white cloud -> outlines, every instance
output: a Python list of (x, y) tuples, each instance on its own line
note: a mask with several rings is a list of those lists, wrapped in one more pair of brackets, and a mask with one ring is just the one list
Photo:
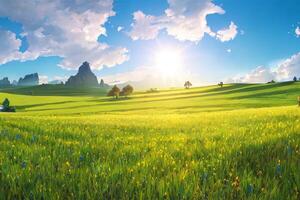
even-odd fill
[(39, 84), (47, 84), (48, 82), (48, 76), (44, 75), (39, 75)]
[(295, 32), (296, 36), (299, 37), (300, 37), (300, 27), (296, 27)]
[[(0, 16), (6, 17), (23, 25), (24, 32), (21, 34), (27, 39), (29, 46), (26, 52), (22, 53), (17, 57), (10, 60), (22, 60), (35, 59), (40, 56), (61, 56), (63, 60), (60, 65), (66, 68), (77, 68), (85, 60), (89, 61), (94, 68), (101, 68), (105, 66), (111, 67), (124, 62), (128, 60), (127, 49), (120, 47), (111, 47), (107, 44), (98, 42), (98, 37), (102, 35), (106, 36), (106, 30), (104, 25), (108, 20), (108, 18), (116, 14), (112, 9), (113, 4), (113, 0), (87, 0), (89, 1), (79, 0), (74, 1), (66, 0), (42, 0), (36, 1), (0, 0)], [(9, 60), (1, 60), (1, 62), (8, 62)]]
[(300, 77), (300, 52), (296, 54), (287, 59), (281, 63), (280, 63), (276, 69), (277, 77), (280, 80), (293, 80), (291, 79), (295, 76)]
[(263, 83), (268, 82), (276, 78), (276, 74), (269, 69), (269, 68), (261, 66), (258, 67), (250, 72), (251, 73), (246, 74), (245, 76), (241, 78), (242, 82), (249, 83)]
[(16, 38), (16, 35), (10, 31), (0, 30), (0, 39), (1, 43), (0, 48), (0, 64), (3, 64), (19, 56), (19, 49), (21, 45), (21, 40)]
[[(133, 40), (139, 40), (137, 39), (145, 40), (154, 39), (158, 35), (161, 30), (166, 30), (168, 34), (172, 36), (181, 41), (187, 41), (198, 42), (204, 37), (205, 33), (215, 38), (217, 34), (212, 31), (210, 27), (207, 23), (206, 16), (213, 14), (224, 14), (225, 12), (222, 8), (212, 3), (211, 0), (168, 0), (169, 8), (165, 10), (164, 16), (157, 16), (147, 15), (140, 11), (134, 12), (134, 21), (130, 35)], [(227, 32), (221, 35), (223, 32), (220, 33), (220, 37), (226, 41), (235, 37), (234, 33), (238, 27), (232, 23)]]
[(53, 79), (53, 81), (59, 81), (66, 82), (67, 81), (69, 77), (67, 76), (54, 76)]
[(229, 53), (231, 53), (233, 51), (230, 49), (225, 50)]
[(227, 29), (225, 29), (219, 30), (216, 35), (216, 36), (220, 41), (224, 42), (229, 41), (234, 39), (238, 33), (237, 28), (237, 27), (232, 21)]
[(119, 26), (118, 25), (117, 30), (118, 32), (122, 31), (124, 28), (125, 27)]
[(232, 78), (227, 79), (226, 83), (227, 82), (231, 82), (252, 83), (263, 83), (268, 82), (272, 80), (281, 81), (290, 81), (292, 80), (294, 76), (299, 77), (300, 77), (300, 52), (296, 54), (287, 59), (286, 59), (278, 64), (273, 68), (266, 67), (260, 66), (248, 73), (243, 76), (236, 76)]
[[(150, 15), (145, 15), (142, 11), (138, 11), (133, 14), (134, 22), (132, 25), (132, 30), (130, 33), (131, 38), (134, 40), (147, 40), (154, 39), (158, 34), (161, 28), (163, 28), (159, 22), (158, 23), (158, 18), (155, 17)], [(157, 24), (156, 22), (157, 20)]]

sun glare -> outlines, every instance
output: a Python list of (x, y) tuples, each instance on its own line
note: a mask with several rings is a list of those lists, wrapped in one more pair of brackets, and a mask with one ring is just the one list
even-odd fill
[(168, 77), (173, 77), (179, 74), (181, 70), (182, 66), (182, 58), (181, 51), (180, 51), (177, 49), (162, 49), (157, 52), (155, 56), (156, 67), (157, 69), (163, 76)]

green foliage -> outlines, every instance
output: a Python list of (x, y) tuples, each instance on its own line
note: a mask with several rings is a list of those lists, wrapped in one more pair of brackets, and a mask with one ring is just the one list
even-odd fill
[(128, 85), (124, 87), (120, 93), (120, 96), (128, 96), (132, 94), (134, 89), (133, 88), (131, 85)]
[(184, 85), (185, 88), (188, 89), (192, 86), (192, 83), (190, 81), (186, 81)]
[(2, 107), (6, 109), (7, 108), (9, 108), (10, 104), (9, 100), (6, 98), (5, 99), (2, 104), (4, 106)]
[(109, 92), (108, 92), (107, 96), (112, 96), (116, 98), (117, 99), (118, 99), (120, 92), (120, 90), (115, 84)]
[(294, 82), (297, 82), (297, 78), (296, 75), (293, 79)]
[(15, 107), (11, 107), (10, 104), (9, 100), (6, 98), (5, 99), (2, 104), (3, 108), (2, 108), (1, 112), (15, 112), (16, 111)]

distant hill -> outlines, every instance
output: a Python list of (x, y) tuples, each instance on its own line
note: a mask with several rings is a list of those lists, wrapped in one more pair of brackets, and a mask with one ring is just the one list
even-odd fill
[(10, 81), (9, 81), (8, 77), (4, 77), (4, 78), (0, 80), (0, 86), (1, 88), (10, 87), (11, 85)]
[(18, 86), (34, 86), (39, 84), (39, 77), (38, 73), (35, 73), (33, 74), (24, 75), (26, 76), (24, 78), (20, 78), (18, 82)]
[(79, 69), (78, 73), (74, 76), (71, 76), (67, 81), (65, 84), (66, 86), (77, 87), (95, 87), (99, 86), (97, 78), (93, 72), (91, 70), (90, 66), (88, 62), (84, 62), (79, 68)]

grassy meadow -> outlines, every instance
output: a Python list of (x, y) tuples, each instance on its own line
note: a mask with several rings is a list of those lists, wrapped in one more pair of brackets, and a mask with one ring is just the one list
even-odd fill
[(8, 98), (17, 109), (17, 113), (0, 113), (0, 199), (300, 199), (300, 110), (297, 106), (297, 97), (300, 93), (300, 83), (287, 82), (274, 84), (234, 84), (221, 87), (213, 86), (185, 89), (162, 90), (154, 93), (136, 92), (130, 97), (117, 100), (105, 96), (105, 91), (95, 89), (78, 91), (62, 87), (58, 89), (48, 86), (41, 86), (34, 88), (25, 88), (0, 90), (0, 99)]

